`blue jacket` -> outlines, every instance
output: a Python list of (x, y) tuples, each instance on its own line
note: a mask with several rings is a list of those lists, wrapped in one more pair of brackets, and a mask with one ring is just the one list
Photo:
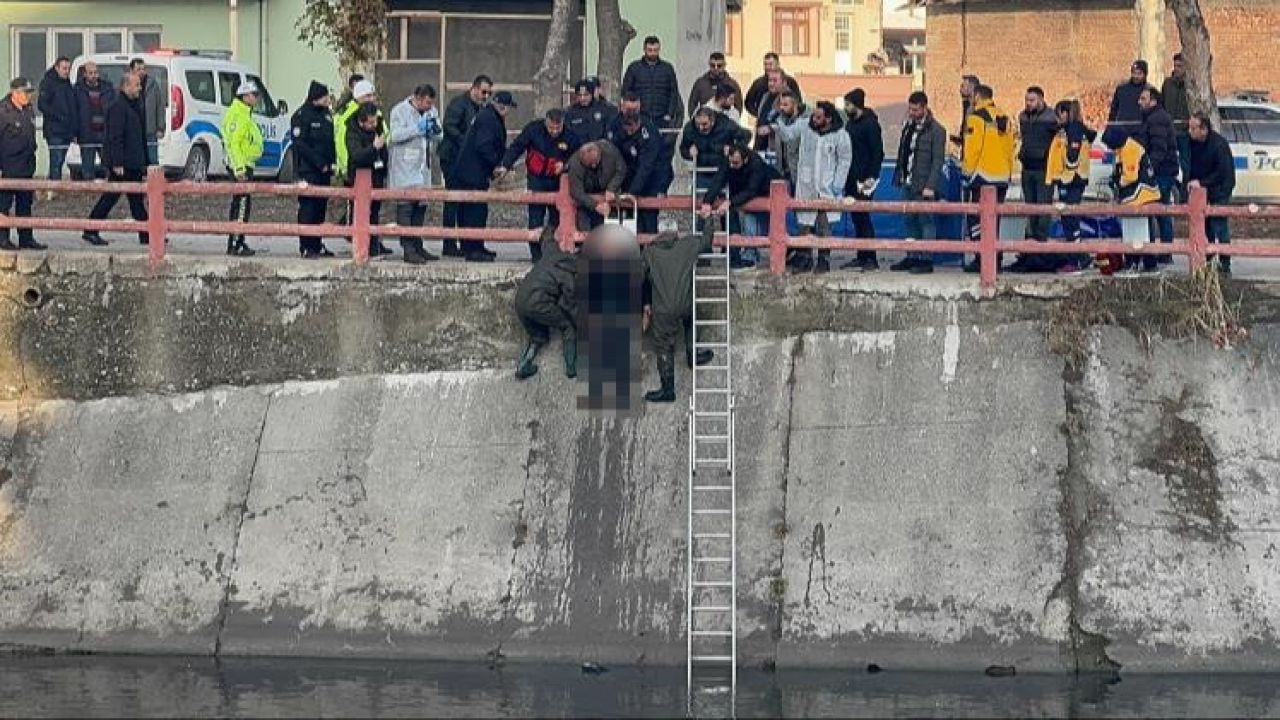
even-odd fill
[(552, 138), (547, 131), (545, 120), (538, 119), (528, 123), (507, 149), (501, 162), (502, 166), (508, 169), (512, 168), (522, 154), (526, 156), (527, 177), (532, 178), (557, 178), (566, 168), (569, 160), (582, 144), (575, 133), (567, 128), (563, 129), (559, 137)]
[(672, 173), (671, 164), (672, 156), (668, 149), (668, 144), (662, 136), (654, 122), (643, 116), (640, 127), (634, 134), (627, 136), (622, 128), (623, 118), (620, 114), (611, 124), (607, 133), (607, 139), (615, 145), (627, 163), (627, 173), (623, 183), (625, 193), (640, 196), (655, 196), (669, 184)]
[(467, 132), (460, 148), (452, 176), (454, 186), (460, 189), (488, 190), (493, 171), (501, 164), (506, 147), (506, 130), (504, 120), (491, 105), (480, 110)]
[(80, 129), (78, 114), (78, 98), (75, 89), (69, 80), (65, 80), (59, 77), (54, 69), (50, 68), (46, 73), (39, 87), (38, 108), (43, 116), (43, 134), (46, 139), (56, 139), (67, 141), (74, 139)]
[(566, 127), (574, 132), (582, 143), (594, 142), (605, 138), (609, 126), (614, 118), (618, 113), (617, 108), (607, 102), (596, 99), (588, 106), (584, 107), (575, 103), (565, 109), (565, 121)]

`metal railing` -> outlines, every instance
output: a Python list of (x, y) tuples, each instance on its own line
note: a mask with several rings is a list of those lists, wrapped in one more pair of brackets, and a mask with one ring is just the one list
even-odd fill
[[(770, 215), (767, 236), (729, 235), (717, 240), (717, 246), (767, 248), (771, 273), (784, 274), (788, 250), (803, 248), (848, 251), (862, 250), (935, 253), (976, 253), (981, 260), (980, 287), (987, 292), (995, 290), (998, 273), (997, 258), (1000, 253), (1055, 254), (1186, 255), (1192, 271), (1204, 266), (1210, 254), (1239, 257), (1280, 257), (1280, 243), (1210, 245), (1204, 223), (1209, 217), (1280, 219), (1280, 206), (1234, 205), (1210, 206), (1204, 188), (1191, 187), (1187, 204), (1131, 206), (1094, 204), (1056, 205), (1000, 202), (994, 187), (984, 187), (977, 202), (804, 200), (792, 199), (784, 181), (774, 181), (767, 197), (757, 198), (739, 210)], [(168, 182), (161, 169), (152, 167), (144, 182), (103, 182), (0, 179), (0, 190), (52, 191), (94, 194), (109, 192), (145, 194), (148, 221), (0, 216), (0, 227), (79, 231), (148, 232), (149, 258), (154, 267), (165, 262), (167, 234), (346, 237), (352, 241), (354, 263), (368, 263), (371, 237), (390, 236), (506, 242), (534, 242), (542, 235), (540, 230), (500, 228), (407, 227), (395, 224), (370, 224), (371, 202), (409, 200), (422, 202), (487, 203), (554, 206), (562, 219), (555, 236), (562, 247), (570, 247), (585, 236), (575, 228), (578, 208), (563, 177), (558, 192), (508, 192), (432, 189), (374, 189), (370, 171), (358, 171), (352, 187), (327, 187), (299, 184)], [(790, 236), (787, 225), (787, 213), (798, 210), (843, 213), (963, 215), (979, 218), (980, 237), (977, 242), (938, 240), (857, 239), (841, 237)], [(166, 217), (165, 198), (174, 195), (235, 195), (336, 198), (351, 203), (350, 223), (305, 225), (293, 223), (179, 220)], [(1053, 241), (999, 240), (999, 222), (1002, 217), (1062, 216), (1181, 217), (1189, 221), (1188, 237), (1169, 244), (1151, 242), (1136, 246), (1119, 240)], [(688, 195), (637, 199), (640, 210), (688, 211), (692, 200)], [(641, 243), (652, 241), (653, 235), (640, 235)]]

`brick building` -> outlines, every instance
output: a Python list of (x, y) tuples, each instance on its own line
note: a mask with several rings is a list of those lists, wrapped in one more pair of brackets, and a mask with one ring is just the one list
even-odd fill
[[(1012, 112), (1020, 109), (1025, 88), (1032, 84), (1044, 87), (1050, 102), (1066, 97), (1081, 97), (1092, 122), (1099, 123), (1115, 85), (1127, 77), (1130, 63), (1141, 54), (1151, 55), (1153, 83), (1159, 85), (1170, 57), (1181, 47), (1171, 13), (1164, 12), (1161, 0), (929, 0), (927, 28), (928, 68), (925, 85), (938, 116), (950, 132), (959, 123), (960, 107), (957, 88), (962, 74), (976, 74), (995, 89), (998, 102)], [(1280, 0), (1200, 0), (1211, 37), (1214, 59), (1214, 84), (1219, 96), (1245, 89), (1269, 91), (1275, 100), (1280, 97)], [(1154, 17), (1156, 22), (1144, 24), (1143, 17)]]

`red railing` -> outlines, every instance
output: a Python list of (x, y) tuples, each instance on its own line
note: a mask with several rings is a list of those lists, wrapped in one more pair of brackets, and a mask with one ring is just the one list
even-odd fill
[[(797, 248), (839, 250), (912, 251), (930, 253), (976, 253), (981, 259), (980, 286), (986, 291), (994, 290), (998, 271), (996, 261), (999, 253), (1054, 254), (1187, 254), (1192, 270), (1203, 267), (1210, 252), (1204, 221), (1211, 217), (1280, 219), (1280, 206), (1210, 206), (1204, 188), (1192, 188), (1186, 205), (1149, 205), (1141, 207), (1096, 204), (1065, 206), (999, 202), (995, 188), (984, 188), (977, 202), (851, 202), (840, 200), (797, 200), (790, 197), (785, 182), (774, 182), (768, 196), (748, 203), (743, 210), (769, 214), (768, 236), (733, 235), (717, 244), (768, 249), (770, 272), (785, 273), (787, 250)], [(112, 192), (146, 194), (148, 221), (38, 217), (24, 218), (0, 215), (0, 227), (82, 231), (149, 232), (149, 261), (157, 267), (165, 260), (167, 234), (345, 237), (352, 240), (354, 261), (359, 265), (368, 262), (371, 236), (394, 236), (510, 242), (537, 241), (539, 230), (488, 228), (405, 227), (393, 224), (370, 225), (369, 216), (372, 201), (479, 202), (524, 205), (540, 204), (557, 207), (562, 219), (556, 237), (564, 248), (583, 239), (575, 226), (577, 208), (563, 178), (558, 192), (498, 192), (488, 191), (373, 189), (370, 171), (358, 171), (353, 188), (336, 188), (297, 184), (168, 182), (159, 168), (152, 168), (141, 183), (113, 183), (0, 179), (0, 189), (91, 193)], [(789, 210), (897, 214), (973, 215), (979, 217), (980, 241), (964, 243), (951, 240), (905, 241), (788, 235), (786, 217)], [(308, 196), (351, 201), (350, 225), (171, 220), (166, 217), (165, 197), (183, 195), (230, 195), (238, 193), (287, 197)], [(1185, 217), (1189, 224), (1189, 238), (1169, 244), (1147, 243), (1137, 247), (1120, 241), (1089, 241), (1084, 243), (998, 240), (1000, 217), (1060, 216)], [(1227, 256), (1280, 257), (1280, 243), (1215, 245), (1211, 253)], [(690, 211), (692, 199), (687, 196), (638, 199), (639, 209)], [(641, 243), (653, 240), (642, 234)]]

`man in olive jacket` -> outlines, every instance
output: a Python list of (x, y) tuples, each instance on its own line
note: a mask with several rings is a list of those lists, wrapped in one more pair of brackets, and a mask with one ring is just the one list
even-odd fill
[[(678, 334), (682, 332), (685, 340), (686, 365), (692, 369), (695, 360), (692, 334), (693, 306), (692, 288), (694, 268), (700, 254), (712, 252), (712, 236), (708, 225), (708, 232), (681, 237), (675, 232), (663, 232), (642, 252), (646, 275), (644, 290), (644, 313), (652, 333), (661, 385), (659, 389), (645, 393), (646, 402), (670, 403), (675, 401), (674, 352)], [(715, 357), (711, 350), (703, 350), (698, 353), (696, 359), (699, 366), (709, 363)]]
[[(585, 144), (571, 157), (566, 172), (569, 179), (570, 193), (577, 207), (576, 226), (579, 231), (590, 231), (602, 224), (609, 213), (611, 205), (622, 192), (622, 186), (627, 173), (627, 164), (613, 143), (605, 140)], [(599, 201), (593, 196), (603, 194)]]
[(542, 347), (548, 343), (550, 330), (555, 329), (561, 333), (566, 377), (576, 378), (577, 348), (576, 316), (578, 310), (575, 292), (578, 259), (574, 253), (562, 251), (554, 236), (555, 228), (545, 225), (542, 237), (542, 249), (539, 259), (518, 286), (515, 298), (515, 309), (529, 339), (518, 363), (516, 377), (521, 380), (531, 377), (539, 371), (534, 361)]

